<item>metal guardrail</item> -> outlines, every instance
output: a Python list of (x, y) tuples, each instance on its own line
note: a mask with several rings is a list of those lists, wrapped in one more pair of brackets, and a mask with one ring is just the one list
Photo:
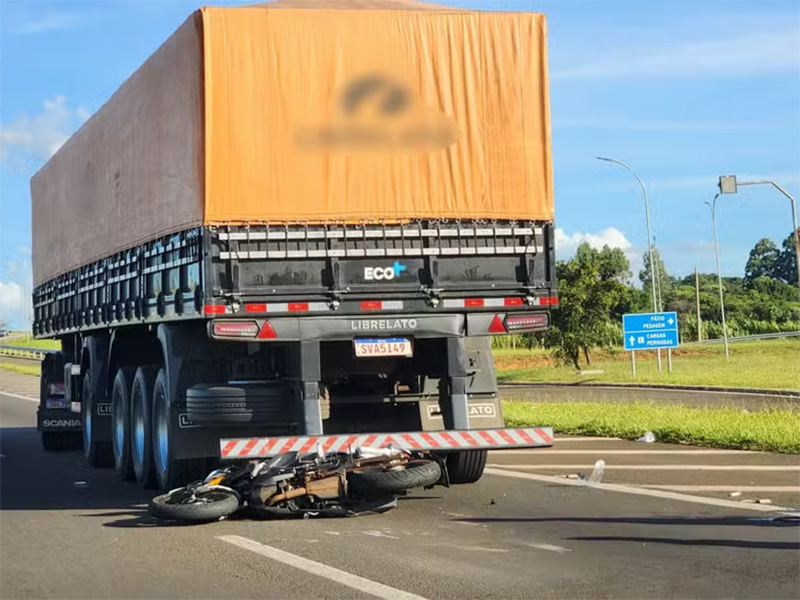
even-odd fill
[[(762, 334), (734, 337), (729, 337), (728, 342), (765, 339), (774, 339), (788, 337), (796, 337), (800, 336), (800, 331), (794, 332), (783, 332)], [(684, 342), (680, 345), (716, 344), (716, 343), (724, 343), (724, 338), (716, 338), (712, 339), (699, 341)]]
[(19, 346), (4, 346), (0, 346), (0, 356), (5, 356), (40, 361), (48, 354), (56, 352), (56, 350), (50, 349), (35, 348)]

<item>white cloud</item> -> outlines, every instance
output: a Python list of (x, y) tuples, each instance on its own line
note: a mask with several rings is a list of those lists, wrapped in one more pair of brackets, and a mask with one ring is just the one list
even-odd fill
[(83, 107), (72, 108), (64, 96), (58, 96), (44, 102), (40, 112), (33, 114), (23, 114), (8, 124), (0, 124), (0, 163), (18, 166), (28, 165), (30, 161), (38, 162), (48, 160), (86, 119), (90, 113)]
[(26, 304), (27, 296), (24, 288), (21, 284), (14, 282), (8, 282), (0, 281), (0, 321), (4, 322), (6, 326), (14, 327), (18, 327), (23, 323), (26, 310)]
[(557, 70), (552, 73), (552, 79), (563, 81), (605, 80), (627, 78), (710, 76), (750, 76), (800, 71), (800, 31), (796, 26), (782, 30), (760, 31), (723, 39), (684, 42), (671, 46), (648, 51), (647, 47), (633, 47), (589, 61), (584, 64)]
[(61, 11), (47, 11), (42, 14), (19, 23), (9, 29), (9, 33), (16, 35), (29, 35), (40, 34), (73, 29), (87, 23), (87, 17), (73, 13)]
[(599, 233), (590, 233), (576, 232), (572, 234), (568, 234), (561, 228), (556, 227), (556, 250), (560, 258), (566, 258), (573, 255), (579, 245), (585, 242), (589, 243), (593, 248), (600, 249), (605, 245), (622, 249), (627, 250), (633, 247), (633, 245), (622, 232), (613, 227), (607, 228)]
[(633, 281), (637, 281), (638, 273), (642, 266), (642, 252), (633, 245), (623, 232), (613, 227), (609, 227), (598, 233), (575, 232), (571, 234), (566, 233), (562, 228), (557, 227), (555, 243), (558, 260), (565, 260), (571, 258), (580, 244), (587, 243), (593, 248), (600, 249), (607, 245), (612, 248), (621, 248), (630, 262)]

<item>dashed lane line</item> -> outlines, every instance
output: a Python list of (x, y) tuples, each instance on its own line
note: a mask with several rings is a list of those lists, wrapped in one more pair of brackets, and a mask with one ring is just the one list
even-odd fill
[(255, 541), (238, 535), (226, 535), (216, 537), (225, 542), (311, 574), (316, 576), (325, 578), (349, 588), (387, 600), (425, 600), (424, 598), (350, 573)]
[(642, 487), (684, 492), (731, 492), (754, 493), (758, 492), (767, 493), (800, 493), (800, 486), (747, 486), (725, 485), (665, 485), (661, 484), (657, 485), (646, 484), (642, 484)]
[(9, 392), (4, 391), (0, 391), (0, 396), (7, 396), (18, 399), (37, 403), (40, 401), (37, 399)]
[(483, 471), (487, 474), (539, 482), (579, 487), (589, 487), (600, 490), (637, 495), (723, 507), (762, 512), (789, 511), (790, 508), (771, 505), (752, 504), (715, 498), (689, 495), (667, 490), (653, 489), (620, 484), (600, 483), (590, 485), (579, 480), (573, 480), (552, 476), (518, 472), (510, 470), (491, 468), (487, 468)]

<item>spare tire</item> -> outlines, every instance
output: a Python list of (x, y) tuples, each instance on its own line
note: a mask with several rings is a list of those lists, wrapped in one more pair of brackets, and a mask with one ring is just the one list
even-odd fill
[(425, 460), (413, 460), (404, 466), (387, 470), (379, 466), (356, 470), (348, 473), (348, 485), (355, 492), (366, 495), (373, 494), (377, 492), (398, 493), (415, 488), (430, 486), (436, 483), (441, 477), (441, 468), (437, 462)]
[(209, 384), (195, 385), (186, 391), (186, 410), (190, 420), (199, 424), (235, 424), (291, 422), (295, 416), (294, 404), (288, 396), (288, 389), (282, 381), (272, 383), (227, 385), (223, 384)]

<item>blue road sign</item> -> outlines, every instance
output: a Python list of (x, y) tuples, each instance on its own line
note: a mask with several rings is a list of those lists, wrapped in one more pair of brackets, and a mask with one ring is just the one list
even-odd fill
[(643, 350), (678, 347), (679, 343), (678, 330), (678, 320), (676, 312), (667, 312), (663, 313), (650, 313), (628, 314), (623, 315), (623, 329), (624, 347), (626, 351), (635, 350)]

